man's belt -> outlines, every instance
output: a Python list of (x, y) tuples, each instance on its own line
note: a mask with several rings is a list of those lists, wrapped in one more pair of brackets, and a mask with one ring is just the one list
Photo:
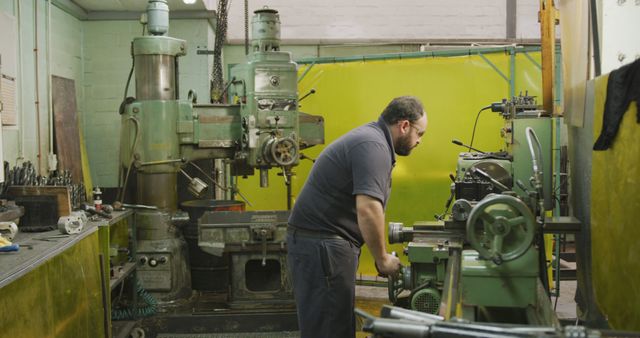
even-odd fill
[(287, 229), (288, 233), (297, 236), (320, 239), (340, 239), (347, 240), (338, 234), (326, 231), (317, 231), (306, 229), (300, 228), (289, 224)]

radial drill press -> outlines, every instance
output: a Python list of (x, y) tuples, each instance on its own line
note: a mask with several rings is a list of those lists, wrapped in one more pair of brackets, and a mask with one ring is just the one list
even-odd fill
[[(298, 112), (297, 69), (288, 52), (279, 51), (280, 22), (277, 10), (266, 9), (256, 10), (253, 22), (253, 52), (248, 57), (248, 62), (233, 67), (227, 87), (231, 104), (196, 104), (191, 100), (179, 100), (178, 95), (178, 57), (186, 55), (186, 41), (167, 37), (169, 8), (165, 0), (149, 0), (146, 16), (149, 35), (135, 38), (131, 50), (135, 65), (136, 97), (125, 102), (122, 111), (121, 164), (136, 173), (136, 203), (155, 206), (158, 210), (141, 210), (136, 213), (138, 277), (144, 288), (152, 292), (163, 302), (168, 303), (188, 297), (192, 293), (185, 242), (176, 221), (181, 216), (177, 203), (177, 176), (183, 166), (192, 161), (203, 159), (226, 159), (231, 171), (230, 175), (250, 175), (258, 168), (261, 175), (261, 186), (267, 186), (267, 170), (280, 167), (288, 178), (292, 166), (299, 164), (300, 150), (324, 142), (324, 122), (322, 117)], [(202, 181), (190, 179), (190, 190), (197, 192), (202, 190)], [(201, 246), (210, 247), (220, 243), (204, 240)], [(260, 243), (265, 239), (260, 237), (243, 244)], [(228, 183), (220, 183), (229, 189)]]

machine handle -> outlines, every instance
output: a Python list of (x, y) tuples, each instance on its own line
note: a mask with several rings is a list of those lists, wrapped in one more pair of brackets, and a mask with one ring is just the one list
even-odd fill
[(261, 264), (263, 267), (266, 266), (267, 245), (267, 230), (265, 229), (261, 229), (259, 233), (261, 238), (262, 246), (262, 260)]
[(299, 99), (298, 102), (300, 102), (309, 96), (316, 93), (316, 91), (313, 87), (310, 91)]
[(453, 144), (465, 147), (471, 150), (473, 150), (479, 153), (483, 154), (487, 153), (485, 152), (480, 150), (469, 145), (467, 145), (460, 141), (456, 139), (453, 139), (452, 142)]

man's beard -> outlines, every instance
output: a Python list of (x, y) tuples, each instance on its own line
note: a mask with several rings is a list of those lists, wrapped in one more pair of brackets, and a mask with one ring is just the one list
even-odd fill
[(405, 136), (407, 137), (403, 137), (399, 138), (397, 143), (394, 148), (396, 154), (400, 156), (408, 156), (411, 152), (413, 148), (410, 142), (410, 135)]

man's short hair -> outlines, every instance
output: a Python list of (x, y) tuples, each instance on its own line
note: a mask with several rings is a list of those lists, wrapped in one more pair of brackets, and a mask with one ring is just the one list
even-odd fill
[(381, 116), (387, 125), (392, 125), (401, 120), (406, 120), (413, 122), (421, 118), (424, 114), (424, 108), (419, 99), (413, 96), (401, 96), (393, 99), (387, 106), (381, 114)]

